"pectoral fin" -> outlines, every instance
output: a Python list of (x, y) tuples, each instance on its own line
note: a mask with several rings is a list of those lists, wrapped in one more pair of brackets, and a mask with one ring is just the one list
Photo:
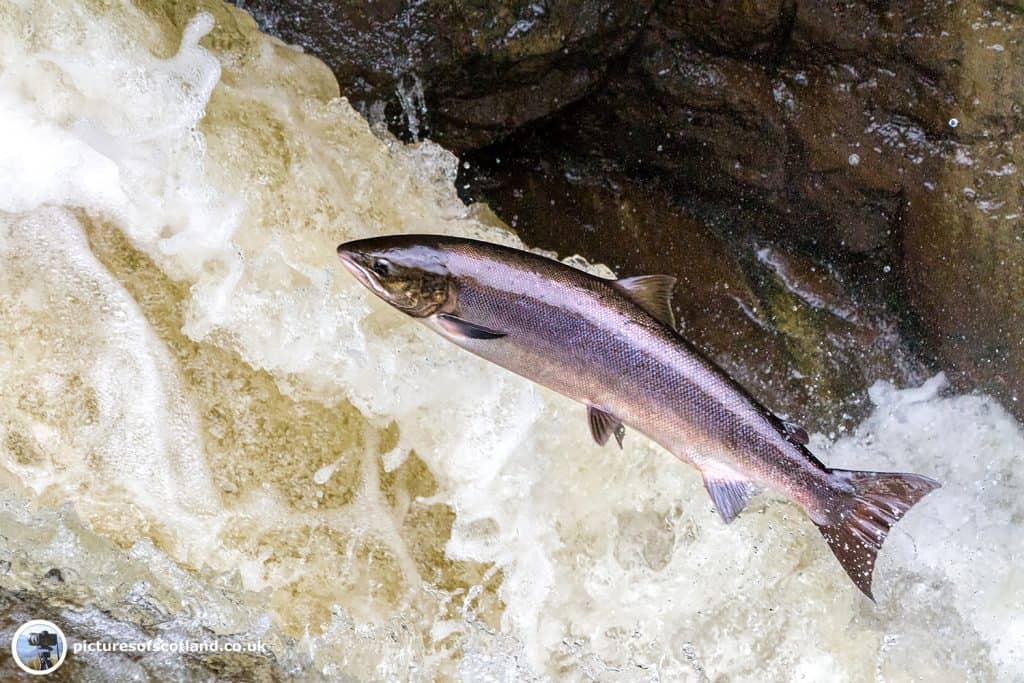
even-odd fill
[(622, 422), (613, 416), (593, 406), (588, 406), (588, 419), (591, 432), (594, 439), (598, 444), (602, 446), (606, 444), (610, 436), (614, 435), (621, 449), (625, 430)]
[(467, 321), (450, 314), (442, 313), (437, 316), (439, 324), (448, 332), (453, 335), (473, 339), (484, 340), (501, 338), (507, 335), (505, 333), (493, 330)]
[(727, 467), (714, 463), (708, 463), (700, 468), (704, 479), (705, 486), (714, 504), (717, 511), (725, 523), (729, 524), (745, 507), (755, 492), (755, 487), (749, 480)]
[(613, 285), (634, 302), (653, 316), (675, 330), (676, 324), (671, 304), (672, 291), (676, 282), (676, 277), (664, 275), (643, 275), (616, 280)]

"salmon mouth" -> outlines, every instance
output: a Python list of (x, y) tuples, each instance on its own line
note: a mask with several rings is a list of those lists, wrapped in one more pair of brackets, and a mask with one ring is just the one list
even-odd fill
[(360, 269), (360, 268), (356, 260), (356, 255), (346, 247), (346, 244), (340, 244), (337, 248), (337, 255), (345, 267), (355, 275)]
[(366, 267), (361, 264), (360, 260), (363, 255), (347, 248), (346, 244), (342, 244), (337, 247), (337, 254), (344, 267), (363, 285), (382, 298), (386, 298), (386, 294), (377, 277)]

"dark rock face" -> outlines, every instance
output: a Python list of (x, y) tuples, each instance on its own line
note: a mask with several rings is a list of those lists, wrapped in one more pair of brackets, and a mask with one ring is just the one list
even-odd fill
[(1018, 133), (1003, 141), (982, 141), (956, 148), (960, 163), (947, 164), (928, 185), (909, 194), (902, 243), (905, 295), (916, 312), (930, 349), (965, 387), (976, 386), (999, 397), (1015, 415), (1024, 419), (1024, 193), (1018, 169), (1024, 169), (1024, 134)]
[[(688, 272), (690, 258), (749, 262), (751, 241), (761, 240), (796, 258), (805, 258), (864, 283), (858, 305), (900, 316), (902, 333), (961, 384), (991, 392), (1024, 417), (1024, 217), (1020, 172), (1024, 167), (1024, 10), (1019, 0), (873, 2), (869, 1), (721, 0), (615, 2), (596, 0), (462, 1), (244, 0), (266, 29), (323, 57), (338, 76), (343, 92), (372, 116), (385, 117), (397, 133), (430, 137), (463, 154), (486, 173), (462, 178), (471, 197), (490, 202), (528, 241), (618, 265), (623, 272)], [(736, 325), (734, 339), (705, 340), (712, 354), (755, 357), (782, 323), (756, 344), (727, 310), (736, 304), (697, 287), (690, 309), (688, 334), (700, 338), (705, 325)], [(631, 229), (606, 204), (623, 200), (637, 210)], [(676, 215), (711, 217), (721, 241), (705, 239), (706, 225)], [(819, 386), (854, 386), (834, 373)], [(823, 349), (829, 347), (827, 326), (816, 330)], [(644, 200), (671, 206), (645, 209)], [(557, 178), (583, 173), (567, 185)]]
[(402, 132), (431, 137), (453, 150), (462, 151), (486, 145), (587, 95), (601, 80), (611, 59), (622, 54), (638, 35), (654, 0), (621, 3), (614, 0), (552, 0), (477, 2), (434, 0), (285, 0), (238, 0), (238, 5), (253, 13), (264, 29), (321, 57), (336, 73), (343, 92), (355, 105), (371, 115), (383, 115)]
[[(581, 113), (580, 138), (602, 141), (607, 153), (630, 164), (685, 179), (690, 188), (713, 203), (738, 197), (769, 211), (770, 222), (797, 241), (840, 251), (869, 252), (886, 244), (900, 209), (905, 179), (949, 134), (954, 98), (935, 75), (957, 57), (932, 45), (949, 22), (921, 10), (925, 20), (872, 9), (869, 3), (754, 3), (703, 3), (659, 9), (623, 68)], [(631, 137), (595, 136), (591, 130), (630, 130)]]

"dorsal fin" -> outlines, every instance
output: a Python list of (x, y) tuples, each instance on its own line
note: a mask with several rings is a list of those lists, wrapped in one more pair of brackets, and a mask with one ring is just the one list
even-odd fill
[(613, 283), (622, 293), (657, 319), (676, 330), (676, 325), (671, 303), (672, 291), (676, 282), (676, 278), (668, 275), (642, 275), (617, 280)]
[(782, 424), (788, 440), (792, 443), (798, 445), (807, 445), (809, 442), (809, 436), (806, 430), (800, 425), (794, 422), (787, 420), (781, 420)]

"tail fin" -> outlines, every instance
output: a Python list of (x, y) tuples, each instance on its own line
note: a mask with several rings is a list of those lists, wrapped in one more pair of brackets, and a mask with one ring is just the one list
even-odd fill
[(831, 523), (819, 525), (819, 529), (840, 563), (857, 586), (868, 598), (874, 600), (871, 588), (872, 576), (877, 554), (881, 548), (891, 527), (902, 517), (905, 512), (927, 494), (941, 485), (937, 482), (922, 475), (899, 473), (884, 473), (831, 469), (830, 473), (853, 488), (852, 494), (847, 494), (845, 507), (833, 516)]

